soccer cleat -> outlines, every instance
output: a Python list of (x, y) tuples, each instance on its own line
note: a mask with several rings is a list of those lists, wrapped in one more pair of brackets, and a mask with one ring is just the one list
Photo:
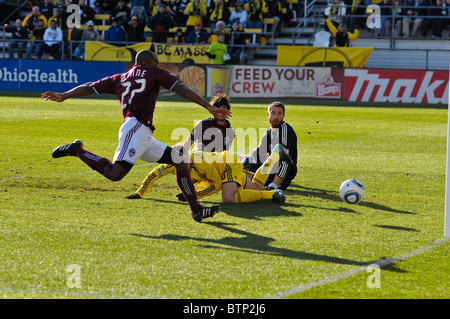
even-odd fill
[(285, 204), (286, 198), (287, 197), (283, 194), (282, 190), (278, 189), (279, 190), (276, 190), (272, 197), (272, 201), (280, 205), (281, 205)]
[(76, 139), (73, 143), (62, 145), (58, 147), (53, 151), (52, 156), (53, 158), (57, 158), (66, 156), (70, 156), (69, 152), (70, 152), (72, 148), (77, 147), (83, 148), (84, 146), (82, 142), (80, 140)]
[(285, 149), (283, 145), (282, 144), (278, 144), (273, 148), (273, 152), (275, 152), (279, 154), (280, 156), (280, 161), (282, 161), (286, 162), (289, 166), (293, 165), (293, 161), (291, 157), (285, 152)]
[(212, 217), (219, 212), (220, 206), (219, 204), (216, 204), (212, 206), (202, 206), (198, 211), (194, 212), (192, 212), (192, 216), (195, 221), (200, 222), (204, 219), (207, 218)]
[(142, 198), (139, 194), (135, 193), (132, 194), (127, 196), (123, 199), (140, 199)]

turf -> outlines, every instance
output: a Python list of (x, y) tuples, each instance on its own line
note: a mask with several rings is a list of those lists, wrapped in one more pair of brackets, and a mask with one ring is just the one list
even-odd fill
[[(51, 159), (51, 152), (58, 145), (81, 139), (86, 149), (111, 159), (117, 144), (117, 135), (122, 119), (118, 101), (106, 99), (73, 99), (61, 104), (43, 101), (36, 96), (0, 98), (0, 294), (5, 298), (267, 298), (279, 292), (411, 251), (443, 237), (444, 221), (447, 110), (443, 108), (399, 107), (307, 104), (301, 101), (287, 101), (286, 121), (297, 131), (299, 152), (298, 175), (287, 192), (287, 204), (281, 207), (266, 201), (249, 204), (223, 204), (221, 213), (202, 223), (193, 222), (187, 205), (176, 200), (178, 189), (174, 177), (167, 177), (156, 184), (143, 200), (131, 201), (122, 199), (135, 191), (154, 164), (139, 162), (124, 180), (114, 183), (93, 172), (76, 158)], [(382, 268), (380, 272), (381, 288), (369, 288), (367, 284), (369, 273), (365, 272), (292, 295), (286, 298), (384, 298), (429, 298), (448, 299), (450, 295), (450, 246), (448, 242), (435, 249)], [(185, 138), (172, 133), (189, 131), (196, 120), (206, 118), (209, 114), (199, 107), (170, 97), (160, 99), (155, 116), (155, 137), (170, 146)], [(232, 126), (243, 130), (267, 128), (266, 107), (270, 101), (232, 101)], [(343, 204), (338, 193), (340, 182), (354, 177), (364, 184), (367, 193), (360, 205)], [(239, 153), (252, 148), (251, 142), (232, 146)], [(208, 203), (221, 202), (218, 194), (202, 201)], [(78, 273), (71, 271), (70, 264), (80, 267)]]

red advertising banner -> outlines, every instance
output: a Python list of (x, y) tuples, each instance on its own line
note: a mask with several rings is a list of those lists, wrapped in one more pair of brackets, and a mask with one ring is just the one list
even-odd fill
[(345, 69), (344, 101), (372, 102), (384, 102), (444, 104), (448, 104), (449, 75), (449, 71), (411, 70), (371, 69)]

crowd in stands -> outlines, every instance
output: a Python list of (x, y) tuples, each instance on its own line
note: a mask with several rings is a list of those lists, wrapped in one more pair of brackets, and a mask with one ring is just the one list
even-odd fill
[[(150, 36), (153, 42), (164, 43), (212, 44), (221, 40), (227, 48), (225, 53), (230, 54), (233, 62), (237, 61), (248, 38), (244, 32), (249, 29), (265, 29), (276, 37), (283, 23), (289, 23), (295, 14), (301, 16), (303, 0), (299, 0), (294, 12), (285, 0), (89, 0), (30, 0), (33, 9), (23, 20), (17, 19), (14, 25), (5, 24), (5, 31), (12, 33), (12, 40), (8, 42), (9, 58), (14, 58), (14, 50), (17, 50), (17, 58), (40, 59), (46, 51), (50, 53), (49, 59), (84, 59), (85, 41), (103, 41), (113, 43), (128, 43), (143, 42)], [(378, 4), (381, 9), (381, 24), (371, 31), (381, 36), (390, 35), (393, 29), (396, 37), (413, 37), (419, 34), (425, 38), (430, 30), (433, 38), (441, 38), (444, 27), (450, 24), (450, 0), (381, 0)], [(349, 41), (358, 38), (358, 30), (367, 27), (367, 17), (366, 6), (374, 0), (330, 0), (329, 5), (323, 10), (326, 18), (325, 30), (331, 32), (336, 39), (336, 46), (348, 46)], [(66, 9), (73, 4), (78, 5), (81, 28), (74, 27), (74, 12)], [(109, 26), (101, 35), (94, 27), (101, 24)], [(96, 15), (106, 14), (109, 20), (96, 20)], [(265, 25), (265, 19), (270, 19), (270, 25)], [(61, 56), (61, 52), (65, 52), (65, 57)], [(177, 32), (170, 32), (174, 27)]]
[[(221, 32), (224, 36), (223, 41), (232, 57), (237, 58), (243, 50), (234, 45), (246, 45), (245, 29), (262, 29), (266, 18), (271, 19), (270, 28), (266, 31), (277, 33), (283, 20), (290, 21), (292, 17), (292, 12), (285, 0), (118, 0), (29, 0), (33, 10), (22, 20), (17, 19), (14, 26), (5, 25), (5, 32), (12, 32), (12, 41), (8, 42), (9, 58), (14, 58), (14, 50), (17, 50), (17, 58), (40, 59), (45, 51), (50, 53), (49, 59), (84, 59), (85, 41), (102, 41), (114, 43), (126, 42), (128, 43), (143, 42), (150, 36), (152, 42), (163, 43), (213, 44), (219, 40)], [(76, 24), (74, 12), (66, 8), (73, 4), (78, 5), (81, 28), (74, 27)], [(99, 24), (107, 25), (108, 29), (99, 33), (94, 26)], [(109, 19), (105, 21), (96, 20), (96, 15), (107, 15)], [(64, 46), (65, 57), (61, 56), (61, 46)], [(169, 32), (175, 27), (177, 32)], [(68, 45), (74, 40), (74, 45)], [(281, 8), (286, 8), (283, 13)]]
[[(327, 22), (325, 26), (325, 31), (334, 31), (341, 28), (350, 36), (354, 39), (360, 29), (366, 29), (374, 34), (373, 36), (381, 37), (394, 35), (396, 37), (412, 38), (416, 37), (423, 38), (430, 36), (435, 39), (443, 37), (442, 33), (445, 28), (450, 25), (450, 0), (378, 0), (374, 1), (370, 0), (366, 1), (356, 0), (331, 0), (324, 13)], [(369, 4), (377, 4), (379, 7), (380, 17), (378, 25), (374, 24), (370, 29), (367, 24), (368, 11), (367, 9)]]

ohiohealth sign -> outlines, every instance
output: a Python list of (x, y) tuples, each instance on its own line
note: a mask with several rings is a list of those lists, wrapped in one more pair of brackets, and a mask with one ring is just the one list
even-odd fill
[(74, 87), (87, 82), (92, 82), (104, 77), (117, 73), (121, 73), (125, 71), (125, 64), (112, 62), (82, 62), (60, 61), (11, 60), (0, 60), (0, 90), (21, 91), (66, 91)]

